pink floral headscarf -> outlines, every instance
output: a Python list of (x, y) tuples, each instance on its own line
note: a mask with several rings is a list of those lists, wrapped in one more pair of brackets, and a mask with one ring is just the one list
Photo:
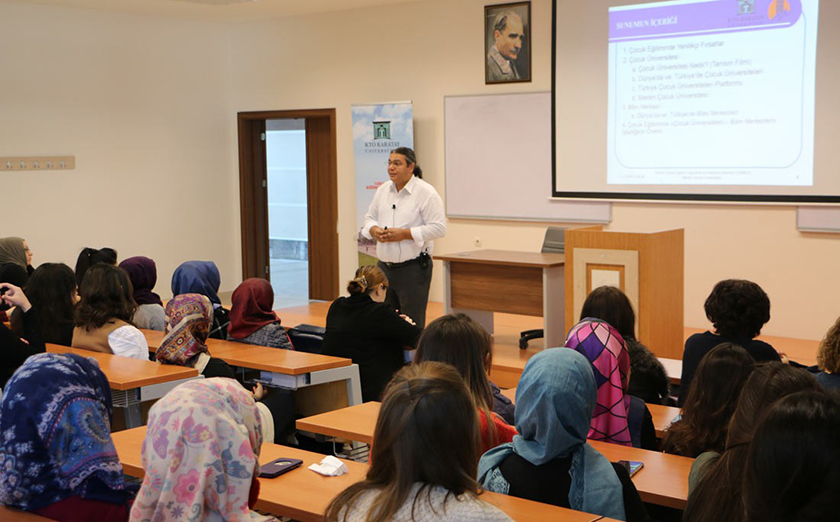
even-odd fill
[(628, 385), (630, 364), (629, 355), (623, 339), (616, 329), (607, 323), (597, 319), (587, 318), (581, 321), (570, 330), (565, 343), (565, 347), (574, 349), (588, 358), (592, 366), (597, 386), (597, 401), (590, 425), (589, 439), (632, 446), (628, 423), (630, 399), (626, 392)]
[(262, 441), (260, 418), (253, 397), (234, 380), (221, 378), (193, 380), (177, 387), (154, 405), (150, 411), (147, 432), (142, 447), (142, 463), (145, 473), (143, 484), (132, 508), (130, 520), (155, 522), (196, 520), (209, 521), (264, 521), (276, 519), (256, 514), (249, 507), (249, 496), (255, 476), (259, 471), (258, 456)]

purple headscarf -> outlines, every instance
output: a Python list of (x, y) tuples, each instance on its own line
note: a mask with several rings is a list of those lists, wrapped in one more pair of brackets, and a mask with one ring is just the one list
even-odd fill
[(138, 305), (153, 304), (162, 305), (162, 301), (158, 294), (152, 291), (156, 283), (157, 278), (155, 262), (151, 259), (143, 256), (134, 256), (126, 259), (118, 265), (119, 267), (126, 271), (133, 286), (134, 292), (133, 296)]

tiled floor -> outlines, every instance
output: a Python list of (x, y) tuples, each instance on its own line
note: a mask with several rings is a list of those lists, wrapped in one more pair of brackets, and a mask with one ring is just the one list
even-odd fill
[(274, 308), (297, 306), (308, 303), (308, 261), (279, 259), (272, 259), (270, 264), (271, 280), (275, 295)]

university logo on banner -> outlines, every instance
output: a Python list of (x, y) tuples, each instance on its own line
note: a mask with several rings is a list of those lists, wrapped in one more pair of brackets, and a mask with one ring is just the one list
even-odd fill
[(391, 150), (400, 147), (413, 147), (413, 115), (411, 102), (352, 106), (354, 161), (356, 186), (357, 240), (360, 265), (376, 264), (376, 245), (374, 240), (365, 238), (361, 233), (365, 217), (376, 190), (383, 183), (388, 181), (387, 162)]

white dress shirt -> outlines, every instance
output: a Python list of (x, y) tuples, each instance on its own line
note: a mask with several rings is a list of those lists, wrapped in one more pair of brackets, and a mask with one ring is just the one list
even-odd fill
[(433, 246), (433, 240), (444, 236), (446, 231), (445, 216), (442, 200), (434, 188), (428, 183), (413, 175), (408, 183), (398, 193), (394, 183), (389, 180), (378, 187), (367, 213), (362, 231), (363, 236), (373, 240), (370, 230), (373, 226), (410, 229), (412, 239), (396, 242), (377, 242), (377, 258), (384, 262), (404, 262), (418, 257), (422, 251), (431, 253)]

